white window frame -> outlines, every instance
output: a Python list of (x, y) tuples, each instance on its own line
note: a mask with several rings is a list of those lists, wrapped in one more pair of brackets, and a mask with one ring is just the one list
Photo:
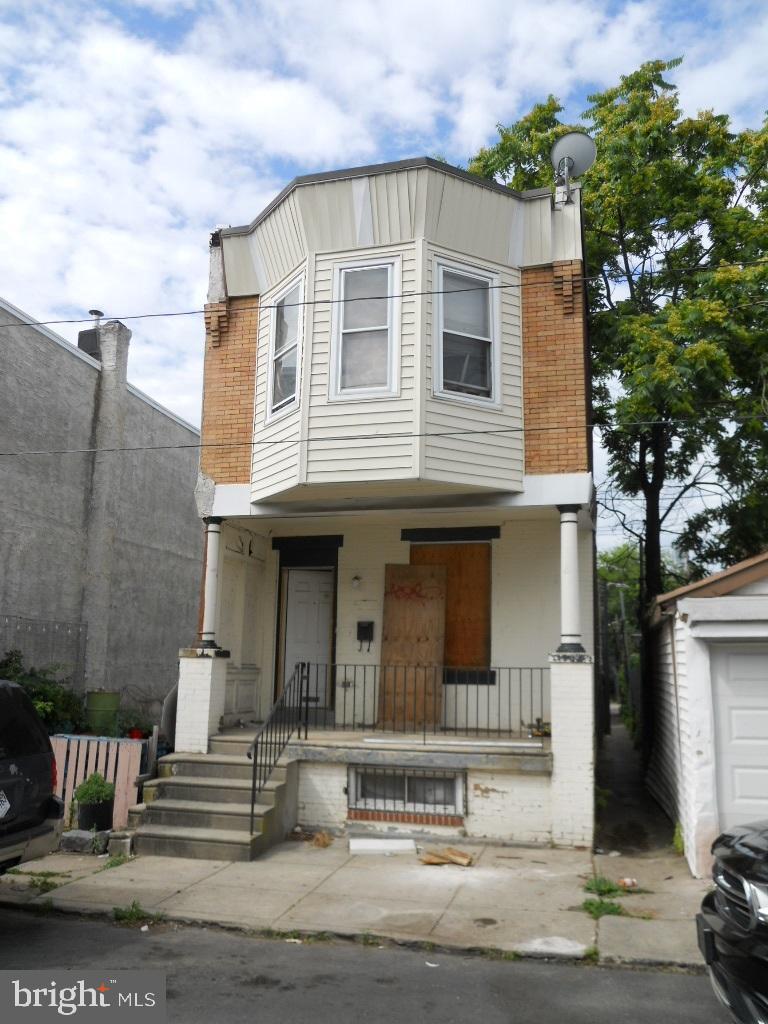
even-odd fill
[[(345, 261), (335, 264), (333, 283), (333, 307), (331, 331), (331, 347), (329, 369), (329, 401), (338, 402), (396, 398), (400, 395), (401, 285), (401, 259), (398, 255), (366, 260)], [(346, 273), (382, 268), (388, 271), (387, 282), (388, 344), (387, 381), (385, 385), (373, 387), (341, 388), (343, 301), (343, 280)]]
[[(436, 328), (433, 338), (433, 394), (438, 398), (475, 406), (501, 408), (501, 326), (499, 292), (500, 275), (492, 271), (438, 256), (434, 261), (433, 273), (436, 307), (433, 319)], [(474, 395), (445, 388), (443, 377), (444, 295), (444, 275), (445, 271), (454, 272), (489, 284), (489, 317), (491, 354), (490, 359), (491, 392), (489, 396)]]
[(293, 399), (287, 400), (276, 409), (273, 408), (274, 362), (277, 354), (276, 350), (277, 304), (298, 286), (299, 290), (298, 303), (304, 303), (304, 274), (291, 278), (266, 304), (271, 306), (270, 313), (269, 344), (266, 370), (267, 384), (265, 423), (270, 423), (298, 410), (300, 405), (304, 337), (305, 311), (303, 305), (298, 306), (296, 353), (296, 389)]
[(350, 765), (348, 769), (348, 805), (349, 809), (426, 814), (432, 814), (438, 816), (465, 816), (465, 773), (459, 770), (454, 773), (440, 769), (435, 769), (439, 776), (447, 781), (453, 774), (454, 792), (454, 801), (450, 804), (427, 804), (408, 801), (408, 776), (417, 777), (430, 777), (431, 773), (428, 769), (418, 769), (396, 766), (386, 768), (385, 776), (401, 776), (405, 778), (405, 799), (401, 801), (385, 798), (365, 799), (360, 796), (360, 775), (368, 771), (375, 771), (382, 766), (368, 765)]

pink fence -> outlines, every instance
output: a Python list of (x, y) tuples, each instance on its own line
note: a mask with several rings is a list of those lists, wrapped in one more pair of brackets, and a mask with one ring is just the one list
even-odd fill
[(106, 780), (115, 784), (115, 797), (113, 819), (113, 828), (118, 829), (127, 825), (128, 808), (137, 803), (138, 791), (137, 779), (140, 770), (143, 741), (139, 740), (97, 737), (57, 735), (50, 737), (56, 759), (58, 779), (57, 794), (64, 799), (65, 806), (64, 817), (65, 827), (69, 826), (74, 789), (93, 772), (99, 772)]

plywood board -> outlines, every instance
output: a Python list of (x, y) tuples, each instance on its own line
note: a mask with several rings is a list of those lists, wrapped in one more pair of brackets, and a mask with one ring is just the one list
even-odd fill
[(445, 624), (446, 569), (442, 566), (386, 565), (379, 705), (379, 722), (388, 728), (407, 730), (440, 723), (442, 711), (442, 670)]
[(487, 543), (443, 543), (437, 544), (414, 544), (411, 548), (411, 564), (415, 566), (445, 566), (446, 572), (445, 635), (444, 664), (449, 667), (466, 668), (489, 667), (490, 653), (491, 557), (491, 545)]

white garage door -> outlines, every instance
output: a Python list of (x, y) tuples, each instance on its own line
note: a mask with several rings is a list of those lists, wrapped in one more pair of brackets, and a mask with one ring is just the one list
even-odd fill
[(720, 825), (723, 829), (761, 819), (768, 819), (768, 645), (713, 646), (711, 650), (716, 734), (718, 801), (720, 812)]

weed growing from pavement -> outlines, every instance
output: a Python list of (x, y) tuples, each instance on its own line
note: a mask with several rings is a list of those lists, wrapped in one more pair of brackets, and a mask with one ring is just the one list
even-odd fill
[(588, 880), (584, 887), (585, 891), (596, 895), (600, 897), (616, 896), (622, 891), (617, 884), (603, 876), (597, 875)]
[(593, 945), (586, 949), (583, 958), (584, 961), (590, 963), (595, 964), (599, 962), (600, 957), (598, 947)]
[(158, 913), (153, 913), (144, 909), (136, 899), (128, 907), (114, 907), (113, 912), (114, 920), (118, 923), (129, 925), (149, 923), (150, 922), (160, 922), (165, 919), (165, 915)]
[(105, 870), (118, 867), (130, 861), (132, 858), (125, 854), (121, 853), (112, 856), (108, 858), (100, 870)]
[(599, 899), (586, 899), (582, 904), (582, 909), (592, 917), (598, 919), (603, 916), (624, 916), (626, 912), (621, 905), (613, 901), (597, 898)]

